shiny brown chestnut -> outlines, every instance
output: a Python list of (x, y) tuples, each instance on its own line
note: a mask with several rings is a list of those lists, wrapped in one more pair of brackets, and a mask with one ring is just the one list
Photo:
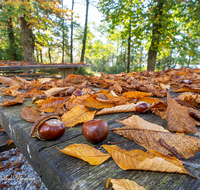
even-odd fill
[(78, 89), (74, 91), (73, 94), (75, 96), (79, 96), (84, 95), (84, 92), (82, 90)]
[(108, 135), (109, 129), (108, 123), (105, 120), (101, 119), (95, 119), (88, 121), (83, 124), (82, 129), (82, 133), (85, 138), (92, 143), (95, 144), (102, 142), (106, 139), (107, 135)]
[(34, 123), (31, 129), (30, 137), (36, 137), (40, 139), (41, 140), (55, 140), (61, 137), (65, 132), (65, 126), (63, 122), (61, 120), (60, 116), (56, 114), (49, 114), (41, 117)]
[(41, 125), (39, 129), (39, 135), (41, 139), (51, 140), (55, 140), (61, 137), (65, 132), (65, 126), (63, 122), (59, 120), (55, 119), (52, 119), (48, 120)]
[(145, 113), (145, 110), (149, 108), (150, 106), (148, 103), (144, 102), (139, 102), (136, 104), (136, 108), (135, 108), (137, 112), (141, 113)]

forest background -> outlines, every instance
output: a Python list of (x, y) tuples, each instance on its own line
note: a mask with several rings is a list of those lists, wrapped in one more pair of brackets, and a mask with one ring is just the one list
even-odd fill
[(93, 64), (91, 68), (82, 68), (77, 72), (81, 74), (94, 73), (101, 71), (105, 73), (116, 73), (147, 70), (162, 70), (171, 68), (188, 67), (192, 68), (200, 66), (200, 0), (33, 0), (0, 0), (0, 60), (10, 60), (27, 61), (49, 63), (78, 63), (83, 62), (89, 64)]

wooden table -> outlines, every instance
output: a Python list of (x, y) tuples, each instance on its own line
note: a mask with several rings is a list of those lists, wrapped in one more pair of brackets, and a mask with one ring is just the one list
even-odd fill
[(43, 64), (45, 65), (26, 65), (22, 66), (24, 65), (18, 66), (0, 66), (0, 71), (15, 70), (19, 70), (23, 69), (24, 73), (29, 73), (27, 72), (31, 69), (45, 69), (49, 68), (53, 69), (58, 68), (60, 72), (61, 76), (62, 79), (66, 78), (69, 74), (72, 74), (75, 70), (76, 68), (83, 67), (89, 67), (92, 65), (86, 64), (75, 64), (71, 65), (65, 64), (56, 64), (52, 65), (46, 64), (47, 65)]
[[(84, 143), (99, 149), (103, 152), (107, 152), (100, 146), (103, 144), (107, 144), (108, 141), (114, 142), (124, 140), (126, 139), (110, 131), (108, 137), (103, 143), (96, 145), (89, 143), (81, 134), (82, 123), (72, 128), (66, 128), (65, 134), (59, 139), (55, 141), (41, 141), (35, 138), (30, 138), (29, 135), (32, 124), (24, 120), (21, 116), (22, 108), (26, 106), (30, 106), (32, 103), (30, 98), (26, 98), (24, 105), (17, 105), (10, 107), (0, 107), (0, 123), (10, 137), (42, 179), (48, 189), (56, 190), (54, 189), (85, 190), (102, 190), (106, 189), (106, 183), (109, 178), (117, 178), (115, 179), (125, 178), (133, 180), (147, 189), (154, 190), (195, 190), (200, 189), (200, 180), (187, 175), (181, 174), (131, 170), (125, 171), (118, 167), (111, 158), (99, 166), (92, 166), (85, 162), (76, 158), (66, 155), (59, 151), (57, 148), (62, 149), (69, 145), (76, 143)], [(193, 175), (200, 177), (200, 151), (194, 157), (184, 161), (184, 168)], [(131, 114), (129, 113), (120, 113), (118, 114), (113, 114), (95, 117), (104, 119), (108, 122), (110, 130), (123, 125), (115, 121), (117, 119), (122, 120), (124, 116)], [(167, 123), (158, 116), (151, 113), (141, 114), (139, 116), (150, 122), (155, 123), (167, 128)], [(117, 145), (127, 150), (134, 149), (138, 149), (145, 150), (133, 141), (122, 143)], [(193, 136), (200, 137), (200, 128), (197, 127), (197, 132)], [(7, 97), (0, 95), (0, 102), (2, 102), (9, 97)], [(177, 95), (175, 92), (172, 96)]]

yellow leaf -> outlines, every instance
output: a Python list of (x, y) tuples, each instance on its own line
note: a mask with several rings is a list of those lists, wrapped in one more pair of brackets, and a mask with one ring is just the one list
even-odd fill
[(84, 144), (74, 144), (66, 147), (62, 150), (58, 149), (59, 150), (65, 154), (81, 159), (87, 162), (92, 165), (99, 165), (106, 161), (110, 156), (111, 155), (103, 153), (97, 149), (94, 148), (88, 145)]
[(83, 105), (79, 105), (77, 106), (76, 106), (66, 113), (64, 113), (63, 117), (62, 115), (62, 120), (66, 127), (72, 127), (79, 123), (82, 123), (93, 119), (94, 117), (94, 115), (96, 111), (90, 111), (90, 109)]
[(170, 172), (182, 173), (191, 175), (184, 168), (181, 161), (174, 157), (170, 157), (157, 152), (153, 150), (149, 151), (150, 152), (145, 152), (141, 150), (135, 149), (129, 151), (121, 148), (115, 145), (102, 145), (108, 152), (112, 157), (117, 165), (124, 170), (134, 169), (135, 170), (146, 170), (164, 172)]
[(145, 188), (141, 186), (140, 186), (135, 182), (131, 180), (125, 179), (108, 179), (106, 186), (108, 188), (111, 181), (113, 189), (116, 190), (145, 190)]

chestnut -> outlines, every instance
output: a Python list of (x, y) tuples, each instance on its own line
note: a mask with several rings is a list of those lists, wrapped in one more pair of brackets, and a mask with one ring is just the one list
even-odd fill
[(105, 120), (101, 119), (94, 119), (89, 121), (88, 121), (83, 124), (82, 129), (82, 133), (85, 138), (92, 143), (95, 144), (103, 142), (106, 138), (108, 134), (109, 130), (108, 124)]
[(149, 108), (150, 106), (148, 103), (144, 102), (139, 102), (136, 104), (136, 108), (135, 108), (137, 112), (141, 113), (145, 113), (145, 110)]
[(84, 95), (84, 92), (82, 90), (78, 89), (74, 91), (73, 94), (75, 96), (79, 96)]
[(54, 140), (60, 138), (65, 132), (65, 126), (63, 122), (59, 120), (55, 119), (50, 119), (52, 120), (48, 120), (41, 125), (39, 129), (39, 135), (41, 139), (52, 140)]
[(30, 137), (36, 137), (40, 139), (41, 140), (55, 140), (61, 137), (65, 132), (65, 126), (63, 122), (61, 120), (60, 116), (56, 114), (50, 114), (42, 116), (36, 120), (31, 129)]

